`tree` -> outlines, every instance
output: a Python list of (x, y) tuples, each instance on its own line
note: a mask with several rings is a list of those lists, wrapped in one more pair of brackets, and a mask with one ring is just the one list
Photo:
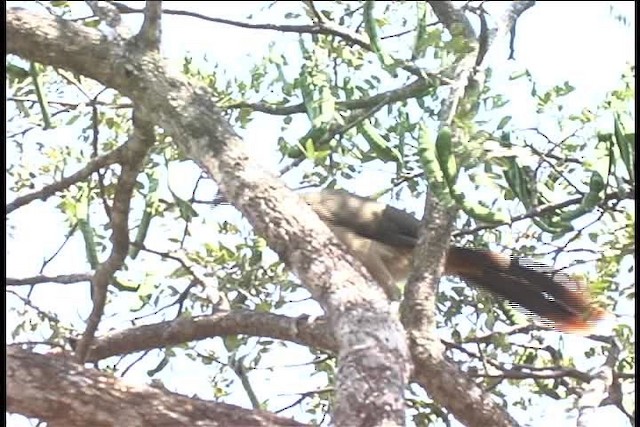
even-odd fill
[[(258, 18), (241, 22), (189, 13), (190, 17), (232, 26), (282, 33), (245, 76), (227, 76), (223, 64), (201, 66), (188, 56), (177, 73), (160, 56), (162, 18), (180, 14), (151, 1), (141, 8), (118, 3), (86, 2), (90, 10), (69, 2), (42, 3), (48, 14), (10, 7), (7, 17), (7, 66), (10, 158), (8, 167), (11, 201), (6, 205), (10, 235), (17, 213), (39, 208), (63, 218), (59, 242), (37, 274), (6, 278), (15, 324), (8, 349), (8, 411), (63, 425), (297, 425), (287, 415), (305, 422), (345, 425), (404, 425), (407, 411), (417, 426), (453, 418), (467, 425), (517, 425), (514, 411), (554, 399), (576, 406), (580, 423), (599, 405), (613, 405), (633, 422), (633, 328), (621, 321), (611, 335), (593, 335), (577, 349), (557, 347), (558, 334), (534, 323), (522, 327), (522, 315), (507, 305), (458, 283), (446, 283), (435, 293), (450, 239), (477, 246), (512, 247), (517, 254), (545, 256), (548, 261), (587, 261), (594, 290), (614, 313), (636, 295), (620, 271), (633, 263), (634, 134), (630, 103), (635, 90), (629, 77), (601, 103), (565, 114), (560, 101), (574, 90), (568, 82), (542, 91), (525, 71), (519, 77), (529, 88), (538, 115), (552, 119), (533, 129), (519, 127), (508, 112), (508, 100), (495, 84), (501, 42), (517, 39), (516, 22), (534, 2), (455, 6), (450, 2), (367, 2), (267, 4)], [(424, 230), (402, 304), (402, 323), (382, 291), (305, 204), (287, 187), (347, 185), (376, 167), (389, 177), (369, 194), (415, 198), (425, 193)], [(287, 343), (301, 344), (321, 385), (300, 395), (285, 413), (275, 404), (277, 396), (258, 394), (255, 376), (267, 359), (301, 352)], [(133, 387), (120, 378), (137, 370), (154, 379), (186, 362), (191, 359), (212, 374), (207, 401), (173, 394), (159, 381)], [(283, 167), (277, 179), (238, 135), (263, 113), (283, 123), (277, 146)], [(63, 313), (40, 308), (32, 294), (56, 284), (70, 285), (81, 302), (82, 321), (62, 319)], [(217, 403), (232, 389), (227, 375), (232, 372), (246, 394), (252, 410)], [(199, 167), (191, 195), (185, 198), (171, 180), (172, 168), (194, 169)], [(296, 315), (296, 301), (312, 297), (325, 314), (319, 319)], [(131, 14), (144, 16), (139, 32), (130, 35), (121, 19)], [(294, 24), (263, 24), (273, 12)], [(598, 371), (586, 372), (585, 356), (599, 362)], [(249, 223), (254, 232), (227, 207), (230, 202)], [(81, 283), (90, 283), (90, 295), (82, 294)], [(48, 143), (32, 136), (40, 128)], [(199, 393), (186, 386), (182, 394)]]

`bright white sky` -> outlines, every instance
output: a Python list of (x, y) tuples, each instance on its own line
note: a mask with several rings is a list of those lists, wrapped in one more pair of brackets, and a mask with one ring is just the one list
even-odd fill
[[(633, 2), (614, 2), (614, 9), (632, 21), (632, 27), (624, 27), (610, 18), (610, 2), (539, 2), (519, 20), (516, 44), (516, 62), (493, 72), (507, 76), (514, 70), (528, 68), (541, 88), (547, 88), (567, 80), (577, 89), (567, 100), (569, 108), (597, 104), (607, 92), (617, 87), (626, 64), (634, 62), (635, 43), (634, 39)], [(278, 32), (258, 32), (209, 23), (191, 18), (168, 16), (163, 21), (163, 52), (178, 67), (185, 53), (190, 53), (196, 60), (205, 56), (213, 63), (217, 62), (227, 75), (249, 76), (248, 67), (254, 52), (264, 52)], [(44, 258), (48, 257), (61, 242), (60, 216), (44, 212), (40, 203), (11, 214), (8, 224), (15, 226), (7, 255), (7, 277), (26, 277), (37, 273)], [(89, 301), (87, 288), (79, 291), (77, 286), (53, 286), (44, 291), (42, 284), (32, 298), (37, 304), (75, 322), (86, 317)], [(255, 12), (256, 22), (283, 22), (269, 12), (259, 12), (263, 2), (208, 2), (166, 1), (163, 8), (195, 11), (210, 16), (244, 20), (248, 13)], [(258, 116), (246, 131), (241, 132), (252, 153), (265, 160), (266, 166), (276, 169), (275, 145), (281, 125), (267, 116)], [(277, 394), (313, 390), (315, 381), (300, 382), (296, 379), (307, 377), (306, 369), (282, 369), (275, 384), (266, 370), (253, 375), (257, 395), (263, 398)], [(209, 375), (192, 364), (173, 364), (160, 377), (175, 391), (210, 397)], [(528, 94), (515, 84), (505, 90), (512, 94), (513, 117), (519, 127), (540, 125), (538, 117), (525, 112), (530, 111)], [(516, 414), (521, 420), (529, 420), (531, 426), (556, 425), (570, 425), (575, 422), (551, 402), (535, 416)], [(199, 171), (189, 164), (171, 169), (169, 177), (172, 189), (187, 199)], [(65, 263), (53, 265), (48, 274), (62, 274), (85, 271), (83, 248), (79, 241), (68, 249)], [(604, 408), (599, 410), (602, 417), (595, 425), (627, 425), (625, 419), (615, 410)], [(357, 181), (355, 188), (362, 194), (372, 193), (378, 184), (374, 174)], [(65, 129), (60, 129), (54, 133), (32, 133), (32, 139), (46, 141), (65, 137)], [(233, 401), (248, 407), (249, 403), (241, 389), (232, 395)], [(6, 339), (11, 342), (10, 334), (18, 319), (8, 316)], [(267, 365), (283, 366), (282, 354), (276, 352)], [(133, 373), (133, 381), (146, 382), (146, 368)], [(10, 426), (25, 426), (18, 416), (7, 417)], [(405, 204), (409, 210), (421, 210), (420, 201)], [(294, 360), (292, 353), (302, 353), (288, 347), (286, 360)], [(295, 398), (290, 396), (282, 399), (283, 407)], [(180, 378), (180, 385), (170, 379), (177, 374)], [(10, 6), (17, 5), (24, 7), (24, 2), (10, 2)], [(15, 194), (8, 193), (7, 200), (14, 200)], [(16, 155), (8, 150), (9, 161)], [(69, 262), (70, 259), (80, 259), (79, 263)], [(10, 296), (8, 304), (16, 303)], [(298, 50), (297, 44), (292, 44), (292, 49)]]

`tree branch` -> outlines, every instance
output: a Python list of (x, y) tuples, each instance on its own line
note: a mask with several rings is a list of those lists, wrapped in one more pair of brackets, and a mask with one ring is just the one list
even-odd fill
[[(391, 103), (404, 101), (408, 99), (420, 96), (428, 88), (430, 84), (440, 83), (444, 85), (450, 83), (450, 80), (443, 78), (439, 78), (435, 81), (421, 77), (416, 79), (412, 82), (404, 86), (364, 98), (353, 100), (349, 100), (336, 102), (336, 109), (349, 110), (370, 109), (383, 106)], [(248, 108), (258, 112), (274, 115), (289, 115), (307, 112), (304, 103), (292, 105), (282, 106), (270, 103), (252, 103), (244, 101), (226, 105), (222, 108), (229, 109), (233, 109)]]
[(262, 411), (250, 410), (227, 404), (210, 402), (195, 398), (188, 398), (162, 389), (139, 385), (133, 386), (120, 379), (93, 369), (84, 368), (63, 357), (33, 353), (15, 346), (8, 346), (6, 350), (7, 358), (7, 412), (17, 413), (47, 421), (49, 426), (62, 425), (67, 427), (98, 426), (218, 426), (232, 425), (253, 426), (302, 426), (303, 424)]
[[(266, 30), (275, 31), (286, 33), (313, 34), (322, 34), (335, 36), (344, 40), (349, 44), (359, 46), (371, 51), (371, 47), (367, 41), (356, 33), (351, 32), (345, 29), (338, 28), (326, 22), (318, 23), (311, 25), (295, 25), (273, 24), (255, 24), (231, 20), (222, 18), (210, 17), (199, 13), (187, 11), (170, 9), (167, 9), (163, 12), (168, 15), (183, 16), (191, 17), (201, 19), (205, 21), (218, 23), (246, 29)], [(143, 9), (131, 7), (114, 1), (113, 3), (121, 13), (142, 13)]]
[[(208, 21), (247, 29), (276, 31), (284, 33), (313, 34), (332, 36), (345, 41), (348, 45), (357, 46), (369, 52), (375, 52), (367, 38), (363, 37), (359, 34), (337, 25), (333, 21), (320, 20), (310, 25), (261, 24), (255, 24), (237, 21), (221, 18), (210, 17), (194, 12), (167, 9), (163, 13), (171, 15), (192, 17)], [(410, 62), (402, 60), (395, 60), (398, 67), (417, 77), (422, 77), (430, 74)], [(143, 10), (130, 7), (123, 4), (114, 2), (113, 5), (116, 6), (121, 13), (139, 13)]]
[(46, 186), (39, 190), (17, 198), (12, 202), (6, 205), (5, 213), (6, 215), (27, 204), (35, 200), (39, 199), (43, 201), (49, 198), (54, 194), (90, 177), (95, 172), (102, 168), (111, 165), (120, 161), (123, 148), (122, 146), (102, 156), (90, 160), (82, 169), (71, 175), (58, 181)]
[(329, 329), (326, 318), (309, 322), (301, 318), (295, 318), (269, 313), (261, 313), (248, 310), (234, 310), (232, 311), (221, 311), (212, 315), (189, 318), (184, 317), (169, 321), (135, 327), (111, 333), (95, 339), (87, 356), (87, 362), (95, 362), (112, 356), (128, 354), (151, 349), (178, 345), (186, 342), (202, 340), (208, 338), (240, 334), (267, 337), (293, 342), (305, 346), (310, 346), (334, 353), (337, 353), (337, 343)]
[(139, 32), (136, 36), (136, 39), (145, 50), (154, 51), (158, 52), (160, 50), (161, 36), (162, 1), (147, 1), (144, 10), (144, 18), (143, 23)]
[(375, 284), (361, 264), (345, 253), (342, 246), (312, 210), (248, 154), (242, 142), (213, 102), (214, 94), (202, 84), (191, 84), (184, 77), (165, 68), (159, 57), (151, 53), (140, 55), (127, 51), (123, 44), (109, 41), (99, 31), (61, 20), (9, 8), (7, 12), (7, 52), (85, 75), (119, 91), (135, 101), (155, 123), (161, 124), (187, 156), (195, 161), (215, 179), (225, 197), (241, 211), (259, 234), (265, 237), (270, 246), (296, 274), (323, 306), (335, 331), (339, 346), (338, 359), (337, 402), (348, 402), (335, 408), (334, 422), (344, 425), (360, 425), (370, 420), (402, 425), (405, 419), (404, 393), (409, 371), (410, 361), (403, 330), (398, 319), (393, 315), (382, 289)]
[(5, 278), (5, 286), (30, 286), (45, 283), (72, 284), (82, 282), (86, 282), (91, 281), (92, 275), (88, 273), (80, 273), (74, 274), (52, 276), (39, 275), (26, 278)]
[(108, 258), (97, 267), (91, 280), (92, 298), (93, 306), (88, 318), (84, 334), (78, 343), (76, 353), (79, 361), (83, 362), (102, 317), (107, 295), (107, 288), (114, 275), (123, 265), (128, 254), (130, 241), (128, 223), (131, 200), (139, 172), (148, 151), (155, 141), (153, 126), (145, 120), (136, 117), (137, 106), (134, 106), (134, 129), (122, 152), (122, 169), (117, 183), (110, 213), (110, 221), (112, 249)]
[[(414, 376), (433, 398), (444, 406), (461, 422), (470, 426), (513, 426), (518, 424), (503, 408), (496, 404), (491, 395), (483, 391), (454, 364), (445, 358), (443, 346), (438, 338), (435, 319), (437, 287), (444, 268), (445, 257), (454, 228), (457, 209), (454, 204), (438, 200), (434, 191), (428, 191), (419, 240), (414, 253), (413, 270), (406, 285), (403, 312), (403, 320), (409, 336), (410, 347), (416, 366)], [(484, 78), (476, 66), (479, 48), (472, 26), (462, 11), (456, 8), (451, 1), (429, 1), (430, 5), (438, 18), (453, 36), (465, 40), (470, 48), (457, 62), (453, 70), (455, 81), (449, 88), (449, 93), (444, 100), (439, 114), (440, 128), (450, 127), (456, 141), (462, 141), (460, 126), (454, 121), (459, 111), (469, 112), (484, 84)]]
[(583, 393), (578, 402), (578, 412), (577, 427), (585, 427), (593, 424), (590, 419), (594, 416), (595, 411), (605, 400), (607, 394), (610, 396), (615, 395), (614, 390), (617, 382), (614, 382), (614, 370), (620, 354), (621, 348), (614, 336), (608, 340), (610, 345), (606, 361), (592, 376), (592, 380), (584, 386)]
[(470, 22), (465, 15), (464, 12), (455, 6), (452, 1), (446, 0), (428, 1), (430, 6), (440, 22), (448, 29), (451, 34), (454, 34), (459, 31), (462, 31), (462, 35), (466, 40), (475, 41), (476, 35)]
[[(473, 234), (486, 229), (491, 229), (506, 225), (511, 225), (515, 223), (526, 219), (538, 217), (546, 214), (553, 213), (559, 210), (582, 203), (583, 195), (580, 195), (564, 201), (552, 204), (541, 205), (534, 208), (523, 214), (512, 217), (509, 222), (507, 222), (500, 224), (489, 224), (481, 225), (465, 230), (461, 230), (453, 234), (454, 237), (458, 237), (466, 235)], [(635, 190), (631, 190), (622, 194), (616, 192), (606, 194), (603, 200), (603, 203), (613, 200), (620, 200), (635, 199)]]

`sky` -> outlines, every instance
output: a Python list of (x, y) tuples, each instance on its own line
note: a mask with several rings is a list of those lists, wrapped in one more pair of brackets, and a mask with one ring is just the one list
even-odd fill
[[(497, 78), (504, 78), (516, 69), (528, 68), (541, 88), (548, 88), (566, 80), (576, 87), (576, 91), (566, 99), (569, 105), (593, 104), (601, 101), (607, 92), (617, 87), (626, 63), (634, 63), (634, 21), (631, 27), (624, 27), (610, 18), (609, 2), (563, 2), (539, 1), (536, 6), (525, 13), (519, 21), (516, 43), (516, 61), (495, 72)], [(260, 32), (209, 23), (186, 17), (169, 16), (163, 22), (163, 54), (179, 68), (186, 52), (197, 61), (205, 55), (210, 62), (218, 62), (228, 75), (248, 76), (253, 52), (264, 50), (279, 34), (272, 32)], [(36, 203), (12, 214), (9, 224), (14, 226), (7, 255), (7, 277), (24, 277), (36, 274), (42, 262), (60, 243), (60, 215), (42, 212), (42, 204)], [(263, 2), (212, 2), (166, 1), (163, 8), (196, 11), (205, 15), (244, 20), (248, 12), (255, 12), (257, 22), (281, 22), (276, 15), (259, 11)], [(76, 322), (86, 316), (88, 289), (54, 286), (34, 293), (34, 300), (40, 305)], [(266, 115), (259, 115), (247, 129), (239, 132), (257, 158), (265, 159), (265, 166), (277, 170), (276, 143), (281, 127)], [(321, 378), (314, 378), (302, 386), (297, 379), (299, 375), (306, 375), (306, 369), (290, 367), (274, 382), (268, 370), (255, 372), (256, 393), (260, 396), (311, 390), (315, 384), (322, 384)], [(207, 376), (192, 365), (173, 364), (162, 376), (168, 379), (179, 372), (184, 387), (177, 383), (175, 391), (206, 396), (211, 392)], [(511, 95), (516, 123), (522, 127), (540, 125), (540, 117), (525, 112), (530, 110), (527, 89), (516, 83), (504, 90)], [(200, 173), (192, 165), (182, 164), (170, 169), (168, 177), (172, 190), (185, 198), (189, 197), (192, 184)], [(549, 420), (568, 420), (562, 409), (550, 404), (532, 426), (548, 424)], [(374, 174), (363, 176), (354, 184), (362, 194), (370, 193), (383, 182)], [(601, 425), (626, 425), (617, 412), (603, 407), (599, 412)], [(68, 262), (53, 265), (48, 274), (61, 274), (86, 271), (84, 265)], [(29, 138), (42, 141), (61, 139), (70, 136), (63, 128), (52, 133), (34, 132)], [(615, 9), (633, 20), (633, 2), (615, 2)], [(80, 243), (69, 245), (67, 260), (79, 258), (84, 261), (83, 249)], [(422, 211), (421, 201), (403, 201), (403, 207), (415, 212)], [(247, 407), (249, 403), (241, 390), (232, 395), (236, 402)], [(281, 354), (267, 356), (267, 364), (282, 366)], [(146, 381), (145, 368), (132, 375), (132, 381)], [(8, 417), (9, 425), (18, 426), (24, 425), (19, 417)], [(8, 318), (7, 338), (10, 342), (10, 331), (18, 319)], [(304, 350), (287, 348), (288, 355), (302, 355)], [(283, 406), (295, 398), (287, 396), (282, 398)], [(116, 328), (118, 324), (107, 319), (106, 324)], [(232, 217), (236, 214), (230, 208), (226, 214)], [(164, 272), (160, 268), (155, 274), (160, 278)], [(16, 196), (8, 192), (7, 200), (12, 200)], [(319, 308), (310, 308), (314, 314), (319, 314)], [(7, 151), (9, 162), (14, 153)], [(10, 2), (10, 6), (25, 2)], [(502, 53), (506, 55), (506, 45)]]

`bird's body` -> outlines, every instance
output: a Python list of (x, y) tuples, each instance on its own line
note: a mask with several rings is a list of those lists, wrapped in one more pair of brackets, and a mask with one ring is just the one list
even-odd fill
[[(513, 258), (483, 249), (466, 248), (453, 246), (448, 250), (445, 268), (445, 274), (459, 277), (470, 284), (478, 286), (521, 307), (543, 319), (550, 321), (559, 329), (569, 332), (586, 332), (605, 315), (605, 311), (592, 305), (587, 291), (580, 281), (531, 260)], [(375, 280), (383, 287), (390, 298), (397, 298), (397, 283), (405, 280), (411, 270), (413, 250), (417, 244), (420, 221), (410, 214), (393, 207), (343, 191), (325, 190), (318, 192), (307, 193), (302, 196), (346, 247), (367, 269)]]

